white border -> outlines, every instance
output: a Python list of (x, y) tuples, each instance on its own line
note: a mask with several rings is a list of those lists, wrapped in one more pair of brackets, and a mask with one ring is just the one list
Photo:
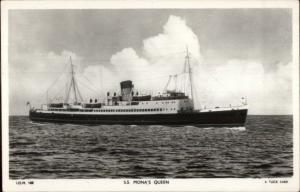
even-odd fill
[[(188, 1), (178, 0), (160, 1), (154, 0), (150, 1), (140, 0), (136, 1), (132, 0), (123, 1), (117, 0), (112, 1), (18, 1), (1, 1), (1, 60), (2, 114), (2, 149), (3, 159), (2, 163), (3, 189), (6, 191), (299, 191), (299, 1), (280, 0), (274, 1), (224, 1), (210, 1), (206, 0), (202, 1)], [(294, 157), (294, 174), (292, 178), (281, 178), (275, 180), (287, 180), (289, 184), (276, 184), (264, 183), (272, 179), (262, 178), (264, 179), (169, 179), (170, 185), (127, 185), (123, 184), (124, 179), (77, 179), (72, 180), (64, 179), (42, 180), (33, 180), (35, 185), (16, 185), (16, 180), (9, 180), (8, 141), (8, 107), (9, 99), (8, 82), (8, 10), (15, 9), (109, 9), (137, 9), (142, 8), (147, 9), (184, 8), (218, 8), (222, 9), (227, 8), (291, 8), (293, 12), (293, 103), (294, 127), (293, 131)], [(153, 184), (154, 179), (151, 179)]]

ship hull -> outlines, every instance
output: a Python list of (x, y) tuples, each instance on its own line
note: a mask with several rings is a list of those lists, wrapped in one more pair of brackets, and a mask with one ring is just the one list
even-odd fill
[(124, 114), (120, 115), (112, 114), (79, 114), (47, 113), (32, 111), (28, 114), (31, 121), (42, 122), (63, 123), (80, 124), (95, 124), (110, 125), (114, 124), (129, 125), (192, 125), (201, 127), (214, 126), (229, 126), (231, 127), (242, 126), (245, 124), (247, 115), (247, 109), (239, 109), (235, 110), (218, 111), (202, 112), (181, 113), (173, 114)]

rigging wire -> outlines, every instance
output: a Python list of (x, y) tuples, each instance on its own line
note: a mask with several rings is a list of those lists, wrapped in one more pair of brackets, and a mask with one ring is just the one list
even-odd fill
[[(63, 72), (60, 72), (58, 76), (55, 80), (49, 87), (42, 96), (38, 103), (42, 103), (41, 102), (48, 93), (50, 89), (54, 86), (63, 75), (63, 74), (68, 73), (66, 74), (70, 73), (65, 71), (67, 64), (66, 62), (62, 71)], [(144, 79), (142, 78), (136, 80), (143, 81), (154, 79), (161, 78), (169, 76), (170, 75), (163, 75), (165, 76), (161, 76), (150, 78)], [(162, 56), (166, 56), (168, 57), (175, 54), (184, 53), (184, 51), (179, 51), (181, 52), (176, 52), (165, 54), (160, 55)], [(29, 71), (31, 72), (22, 71), (22, 73), (59, 73), (57, 72), (41, 72)], [(92, 60), (95, 61), (112, 61), (109, 59), (95, 59), (97, 60)], [(86, 80), (90, 82), (93, 87), (94, 88), (98, 91), (98, 89), (93, 85), (89, 79), (88, 79), (83, 75), (82, 75)], [(139, 57), (137, 58), (127, 58), (127, 60), (137, 60), (142, 59)], [(47, 60), (52, 59), (58, 60), (57, 59), (56, 57), (50, 58), (52, 57), (47, 56)], [(182, 75), (183, 73), (179, 74), (176, 75)], [(44, 57), (42, 56), (38, 57), (40, 58)], [(17, 73), (19, 72), (17, 71), (16, 71)], [(96, 93), (98, 94), (100, 93)]]
[[(100, 92), (101, 94), (101, 90), (98, 89), (87, 77), (82, 74), (79, 74), (80, 76), (87, 80), (90, 84), (88, 85), (92, 86), (90, 87), (96, 90), (93, 90), (99, 94)], [(99, 92), (98, 93), (98, 91), (99, 91)]]
[(46, 90), (49, 91), (54, 85), (61, 77), (64, 73), (63, 73), (66, 68), (67, 64), (66, 62), (62, 73), (60, 73), (59, 77), (55, 80), (51, 86)]
[(165, 86), (164, 91), (163, 89), (163, 93), (167, 93), (167, 89), (169, 85), (172, 78), (172, 74), (171, 76), (170, 74), (166, 85)]
[[(241, 99), (229, 89), (221, 82), (209, 71), (207, 71), (210, 77), (220, 84), (223, 88), (227, 90), (233, 97), (239, 100)], [(85, 84), (88, 89), (92, 91), (98, 95), (102, 95), (97, 91), (99, 91), (89, 79), (83, 75), (79, 73), (80, 77), (81, 76), (89, 82), (91, 84)], [(46, 93), (47, 94), (50, 89), (55, 85), (65, 72), (65, 67), (66, 69), (67, 64), (65, 64), (64, 69), (47, 90)], [(165, 77), (169, 77), (169, 79), (167, 85), (168, 86), (170, 79), (171, 76), (169, 75), (162, 75), (164, 76), (160, 76), (151, 78), (140, 78), (135, 80), (144, 81)], [(176, 78), (175, 78), (177, 81), (177, 76), (186, 75), (187, 71), (186, 66), (186, 62), (184, 65), (184, 71), (181, 73), (175, 74)], [(200, 63), (200, 61), (190, 53), (190, 56), (194, 59), (199, 63)], [(137, 58), (129, 58), (126, 60), (137, 60), (142, 59), (139, 57)], [(93, 61), (110, 61), (112, 60), (102, 59), (98, 59), (96, 60)], [(175, 53), (171, 53), (163, 55), (160, 56), (164, 56), (169, 57), (170, 55), (174, 55)], [(183, 53), (187, 53), (184, 51), (180, 51), (182, 52), (175, 52), (177, 53), (175, 54)], [(195, 93), (194, 93), (197, 99), (197, 89), (195, 89)], [(185, 92), (186, 91), (185, 82), (183, 88)], [(177, 88), (177, 82), (174, 83), (176, 84), (175, 88)], [(78, 82), (81, 84), (82, 84), (82, 82)], [(42, 99), (44, 96), (41, 98)]]
[(46, 96), (47, 96), (48, 93), (51, 88), (55, 85), (65, 72), (64, 72), (66, 68), (67, 64), (66, 62), (62, 71), (52, 84), (48, 88), (41, 97), (39, 101), (38, 102), (40, 105), (42, 101), (42, 99)]
[(80, 102), (84, 102), (82, 101), (84, 100), (79, 90), (78, 85), (76, 82), (75, 91), (77, 91), (80, 98)]
[(90, 87), (86, 85), (89, 85), (87, 84), (82, 83), (84, 82), (78, 81), (80, 85), (81, 84), (82, 85), (86, 88), (93, 92), (98, 96), (100, 97), (101, 94), (98, 94), (100, 93)]
[(58, 95), (60, 95), (61, 92), (63, 92), (61, 91), (65, 89), (65, 87), (63, 87), (57, 91), (56, 94), (53, 95), (55, 96), (49, 99), (52, 103), (53, 99), (54, 101), (55, 99)]

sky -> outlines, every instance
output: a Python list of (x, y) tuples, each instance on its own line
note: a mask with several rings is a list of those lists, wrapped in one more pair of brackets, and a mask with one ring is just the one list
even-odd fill
[[(25, 102), (29, 101), (36, 107), (46, 101), (46, 91), (49, 98), (58, 99), (66, 94), (64, 90), (69, 73), (68, 69), (70, 56), (74, 64), (80, 89), (85, 99), (102, 97), (108, 91), (119, 91), (119, 82), (123, 80), (133, 80), (135, 89), (145, 93), (151, 91), (155, 93), (162, 92), (168, 80), (169, 75), (182, 74), (187, 47), (191, 55), (190, 59), (193, 70), (194, 96), (196, 108), (217, 106), (240, 105), (240, 97), (246, 97), (249, 105), (249, 114), (292, 114), (292, 13), (290, 9), (168, 9), (111, 10), (9, 10), (9, 105), (10, 115), (25, 115), (29, 112)], [(184, 82), (184, 76), (178, 76), (177, 80), (179, 84)]]

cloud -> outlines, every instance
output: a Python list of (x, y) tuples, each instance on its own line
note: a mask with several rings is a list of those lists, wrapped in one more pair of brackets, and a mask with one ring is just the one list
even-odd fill
[[(189, 48), (189, 50), (196, 59), (201, 59), (200, 52), (200, 48), (197, 36), (195, 34), (186, 24), (184, 20), (176, 16), (170, 16), (164, 27), (163, 33), (148, 38), (143, 41), (142, 54), (140, 57), (133, 48), (128, 47), (112, 55), (110, 62), (111, 62), (111, 66), (104, 69), (109, 71), (115, 75), (105, 78), (105, 84), (117, 84), (121, 81), (130, 79), (134, 81), (136, 89), (140, 89), (146, 93), (150, 90), (157, 92), (161, 92), (168, 80), (168, 75), (182, 73), (186, 48)], [(105, 67), (99, 65), (95, 71)], [(85, 71), (86, 75), (91, 76), (93, 75)]]
[(263, 111), (269, 113), (275, 113), (273, 112), (280, 114), (291, 114), (292, 112), (292, 108), (293, 104), (292, 99), (292, 69), (293, 63), (291, 62), (287, 64), (281, 63), (279, 63), (276, 70), (271, 73), (266, 74), (264, 80), (264, 96), (262, 100), (261, 105), (256, 107), (259, 109), (259, 107), (260, 107), (262, 112)]
[[(174, 16), (170, 16), (163, 28), (163, 32), (155, 36), (147, 38), (143, 41), (142, 54), (140, 57), (133, 48), (126, 48), (115, 54), (111, 58), (112, 70), (105, 69), (111, 73), (114, 81), (107, 84), (114, 84), (118, 85), (119, 81), (130, 79), (134, 81), (136, 88), (144, 90), (148, 89), (157, 92), (161, 92), (166, 84), (169, 75), (178, 74), (182, 72), (184, 64), (185, 51), (188, 46), (192, 56), (191, 61), (193, 68), (193, 75), (197, 100), (196, 104), (198, 108), (205, 106), (209, 107), (220, 106), (237, 105), (241, 104), (241, 98), (246, 97), (250, 106), (250, 112), (257, 114), (274, 114), (291, 113), (292, 109), (292, 102), (291, 63), (287, 64), (279, 64), (277, 68), (270, 73), (265, 72), (263, 64), (257, 61), (237, 59), (232, 59), (217, 67), (213, 67), (203, 61), (200, 50), (200, 44), (198, 38), (192, 30), (181, 17)], [(109, 77), (104, 78), (108, 81)]]
[(194, 56), (198, 59), (200, 59), (200, 46), (198, 38), (195, 34), (186, 24), (185, 20), (179, 17), (171, 15), (163, 28), (163, 33), (153, 37), (148, 38), (143, 41), (144, 45), (144, 52), (145, 56), (151, 60), (158, 59), (167, 55), (176, 53), (184, 51), (187, 47), (192, 54)]
[(208, 105), (209, 107), (213, 107), (213, 105), (223, 106), (227, 106), (230, 104), (235, 105), (239, 105), (241, 102), (241, 97), (252, 98), (253, 94), (256, 95), (261, 95), (263, 91), (263, 86), (264, 70), (262, 64), (253, 61), (241, 60), (233, 59), (224, 64), (219, 66), (212, 69), (208, 67), (203, 66), (196, 69), (195, 73), (198, 74), (197, 79), (198, 85), (197, 87), (202, 105)]
[(201, 72), (202, 82), (205, 77), (211, 81), (206, 81), (205, 85), (201, 84), (199, 89), (205, 92), (204, 97), (200, 97), (204, 103), (211, 105), (226, 105), (230, 103), (236, 106), (239, 102), (239, 98), (246, 97), (248, 101), (250, 114), (292, 114), (292, 63), (285, 64), (281, 63), (271, 72), (267, 73), (261, 63), (248, 60), (235, 60), (229, 60), (226, 64), (218, 66), (214, 71), (207, 69)]
[[(79, 74), (78, 80), (83, 80), (86, 82), (78, 85), (86, 94), (85, 98), (94, 97), (99, 97), (99, 92), (103, 99), (106, 91), (115, 91), (119, 92), (119, 82), (125, 80), (133, 80), (136, 89), (143, 93), (158, 92), (162, 92), (167, 82), (169, 75), (180, 74), (183, 70), (187, 46), (191, 55), (191, 64), (193, 68), (193, 77), (196, 102), (196, 107), (211, 106), (228, 106), (229, 104), (238, 105), (241, 97), (247, 97), (250, 108), (250, 113), (255, 114), (284, 114), (292, 112), (292, 80), (291, 69), (292, 63), (285, 64), (281, 63), (272, 71), (266, 72), (263, 65), (258, 61), (238, 59), (233, 58), (216, 67), (203, 62), (198, 37), (182, 18), (175, 16), (170, 16), (161, 33), (157, 35), (143, 40), (142, 50), (140, 55), (132, 47), (127, 47), (112, 55), (110, 59), (110, 65), (106, 66), (99, 64), (87, 65), (85, 62), (84, 69), (82, 63), (84, 59), (69, 51), (64, 51), (58, 55), (53, 53), (43, 54), (37, 52), (30, 55), (23, 56), (21, 55), (12, 60), (13, 63), (19, 63), (17, 68), (12, 67), (10, 75), (10, 108), (14, 112), (23, 111), (24, 104), (28, 99), (36, 105), (47, 89), (56, 78), (57, 71), (63, 71), (65, 64), (69, 62), (68, 58), (71, 54)], [(67, 86), (60, 84), (54, 91), (64, 96), (65, 92), (59, 90)], [(178, 82), (186, 82), (188, 76), (181, 75), (177, 76)]]

